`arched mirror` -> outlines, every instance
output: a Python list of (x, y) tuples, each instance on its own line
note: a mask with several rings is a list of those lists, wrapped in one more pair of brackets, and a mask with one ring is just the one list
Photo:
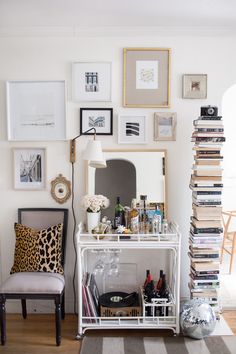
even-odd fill
[(166, 157), (166, 150), (105, 150), (104, 154), (107, 164), (107, 168), (101, 169), (95, 169), (88, 166), (87, 181), (87, 194), (102, 194), (109, 198), (110, 202), (110, 207), (103, 212), (112, 220), (114, 217), (114, 210), (117, 196), (121, 197), (121, 204), (124, 205), (130, 206), (133, 198), (139, 199), (140, 195), (146, 195), (149, 202), (154, 203), (152, 204), (158, 203), (163, 210), (165, 215), (167, 214), (166, 195), (166, 169), (165, 165)]

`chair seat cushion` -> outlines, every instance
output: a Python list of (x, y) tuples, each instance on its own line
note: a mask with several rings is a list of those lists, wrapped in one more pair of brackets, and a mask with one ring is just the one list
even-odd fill
[(9, 294), (7, 293), (16, 294), (24, 293), (33, 294), (59, 294), (63, 291), (65, 284), (65, 280), (63, 275), (55, 273), (37, 272), (22, 272), (18, 273), (15, 273), (11, 275), (4, 281), (0, 287), (0, 293)]

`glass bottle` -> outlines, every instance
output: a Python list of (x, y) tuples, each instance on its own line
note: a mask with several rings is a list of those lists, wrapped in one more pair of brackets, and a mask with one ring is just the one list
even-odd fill
[(147, 196), (145, 195), (141, 195), (140, 198), (140, 218), (140, 233), (146, 234), (149, 233), (149, 220), (147, 212)]
[(168, 223), (167, 219), (163, 219), (162, 228), (162, 232), (163, 234), (167, 234), (168, 232)]
[(160, 274), (156, 287), (156, 289), (158, 293), (159, 294), (162, 287), (163, 281), (163, 274), (164, 276), (163, 270), (160, 270)]
[(139, 233), (139, 212), (136, 208), (136, 200), (134, 199), (132, 199), (132, 201), (130, 213), (130, 226), (131, 232), (135, 234)]
[(124, 208), (121, 204), (120, 201), (120, 197), (117, 197), (117, 202), (115, 208), (115, 213), (114, 228), (116, 228), (121, 225), (124, 225)]

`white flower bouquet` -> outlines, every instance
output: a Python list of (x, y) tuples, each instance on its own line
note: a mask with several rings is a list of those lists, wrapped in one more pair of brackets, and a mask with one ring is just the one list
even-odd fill
[(109, 205), (109, 199), (102, 195), (85, 195), (82, 199), (82, 207), (88, 212), (95, 213), (101, 211), (101, 209), (106, 209)]

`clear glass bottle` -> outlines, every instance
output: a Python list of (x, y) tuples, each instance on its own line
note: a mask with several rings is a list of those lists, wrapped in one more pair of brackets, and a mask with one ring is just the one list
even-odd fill
[(168, 232), (168, 223), (167, 219), (163, 219), (162, 228), (162, 232), (163, 234), (167, 234)]

